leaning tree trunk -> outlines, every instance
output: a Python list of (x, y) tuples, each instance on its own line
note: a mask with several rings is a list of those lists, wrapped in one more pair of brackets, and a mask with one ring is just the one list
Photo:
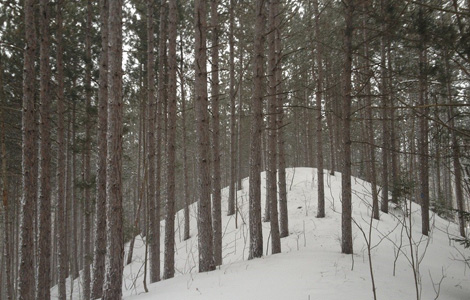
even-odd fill
[(211, 200), (210, 193), (211, 189), (210, 174), (209, 147), (210, 149), (209, 132), (208, 101), (207, 88), (207, 70), (206, 65), (207, 59), (206, 35), (207, 31), (206, 10), (206, 0), (195, 0), (195, 71), (195, 102), (197, 149), (197, 168), (198, 172), (197, 177), (198, 213), (198, 226), (199, 272), (207, 272), (215, 269), (213, 257), (213, 248), (211, 210)]
[(261, 142), (263, 126), (263, 105), (264, 89), (263, 85), (264, 77), (264, 71), (263, 60), (264, 52), (265, 30), (264, 0), (256, 0), (255, 17), (254, 50), (253, 77), (254, 83), (251, 112), (252, 116), (251, 125), (250, 164), (249, 189), (249, 224), (250, 236), (249, 259), (261, 257), (263, 253), (263, 246), (261, 214), (261, 179), (260, 175), (261, 169)]
[(108, 79), (108, 110), (107, 155), (107, 167), (106, 172), (107, 190), (106, 217), (107, 227), (107, 245), (105, 283), (103, 293), (103, 300), (113, 300), (120, 299), (122, 295), (122, 284), (124, 247), (123, 234), (122, 180), (121, 176), (122, 172), (122, 136), (123, 132), (122, 123), (123, 112), (122, 91), (122, 0), (114, 0), (109, 2), (108, 32), (109, 40), (108, 64), (109, 68)]
[(352, 218), (351, 199), (352, 195), (351, 188), (351, 105), (352, 99), (351, 94), (352, 86), (351, 82), (352, 68), (352, 47), (353, 25), (353, 16), (355, 1), (353, 0), (349, 0), (345, 2), (345, 19), (344, 46), (345, 52), (344, 75), (343, 102), (342, 103), (343, 108), (342, 117), (343, 124), (342, 145), (343, 148), (342, 153), (342, 191), (342, 253), (349, 254), (353, 254), (352, 231)]
[(94, 251), (92, 293), (92, 299), (97, 299), (102, 297), (105, 269), (106, 241), (106, 166), (107, 143), (106, 141), (107, 127), (107, 107), (108, 95), (107, 91), (108, 87), (107, 79), (108, 73), (108, 29), (107, 25), (108, 11), (108, 0), (100, 0), (101, 41), (101, 49), (99, 71), (98, 111), (98, 154), (96, 188), (95, 219), (95, 226), (94, 230), (95, 234)]
[(176, 0), (169, 0), (169, 28), (168, 63), (168, 73), (169, 77), (168, 94), (168, 127), (167, 152), (167, 173), (166, 171), (167, 183), (166, 218), (165, 223), (165, 246), (164, 269), (163, 278), (166, 279), (174, 277), (175, 268), (174, 264), (175, 248), (175, 239), (174, 235), (175, 221), (175, 179), (176, 157), (176, 127), (177, 91), (176, 74), (177, 70), (176, 51), (177, 21), (177, 7)]
[(39, 230), (38, 243), (38, 277), (36, 281), (36, 299), (50, 299), (51, 271), (51, 182), (50, 178), (51, 164), (51, 127), (50, 120), (51, 116), (50, 85), (50, 76), (49, 51), (50, 46), (49, 37), (49, 0), (40, 0), (40, 21), (39, 19), (41, 37), (40, 42), (40, 92), (39, 96), (40, 102), (40, 122), (39, 126), (40, 142), (39, 157), (40, 155), (39, 182), (39, 221), (38, 226)]

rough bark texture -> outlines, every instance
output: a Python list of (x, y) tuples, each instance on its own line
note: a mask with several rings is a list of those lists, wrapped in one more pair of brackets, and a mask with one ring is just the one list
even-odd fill
[(219, 137), (220, 133), (219, 96), (219, 47), (218, 8), (218, 0), (211, 0), (212, 46), (211, 61), (212, 59), (211, 72), (212, 77), (211, 84), (211, 91), (212, 121), (212, 153), (213, 157), (212, 164), (213, 168), (212, 185), (212, 191), (213, 195), (212, 200), (212, 216), (213, 238), (213, 243), (214, 263), (217, 266), (222, 264), (222, 231), (221, 208), (221, 187), (220, 154)]
[(56, 174), (57, 186), (57, 222), (59, 226), (56, 226), (57, 230), (58, 252), (58, 298), (61, 300), (66, 300), (66, 284), (68, 257), (67, 245), (66, 241), (67, 237), (66, 228), (65, 208), (66, 200), (65, 196), (66, 174), (66, 150), (65, 127), (65, 108), (64, 85), (63, 47), (63, 22), (62, 13), (64, 0), (60, 0), (57, 4), (57, 92), (57, 148), (57, 170)]
[(38, 226), (39, 230), (38, 243), (38, 260), (36, 286), (36, 299), (50, 299), (51, 271), (51, 182), (50, 178), (51, 168), (51, 126), (50, 122), (51, 112), (50, 89), (50, 77), (49, 50), (50, 46), (49, 37), (49, 0), (40, 0), (40, 17), (39, 21), (40, 27), (40, 91), (39, 95), (40, 105), (39, 111), (40, 115), (39, 133), (40, 135), (39, 154), (40, 158), (39, 179), (39, 213)]
[(91, 217), (92, 213), (91, 196), (91, 130), (92, 122), (90, 113), (91, 111), (91, 101), (92, 93), (91, 82), (92, 62), (91, 51), (92, 17), (92, 5), (91, 0), (87, 0), (86, 34), (85, 43), (85, 108), (86, 112), (85, 123), (84, 160), (83, 165), (83, 182), (85, 186), (84, 192), (83, 211), (83, 267), (82, 274), (83, 278), (82, 293), (82, 298), (85, 300), (89, 299), (91, 295), (91, 273), (90, 267), (93, 261), (91, 250)]
[(107, 117), (108, 85), (107, 81), (108, 71), (108, 29), (107, 25), (108, 11), (108, 0), (100, 0), (101, 43), (101, 47), (99, 71), (98, 111), (98, 152), (96, 194), (94, 236), (95, 234), (94, 251), (92, 293), (92, 299), (97, 299), (102, 297), (105, 269), (106, 243), (106, 168), (107, 143), (106, 139), (107, 129)]
[[(180, 61), (180, 72), (181, 106), (182, 129), (183, 155), (183, 178), (184, 182), (183, 184), (184, 212), (184, 232), (183, 239), (186, 240), (190, 238), (190, 212), (191, 198), (189, 190), (190, 177), (189, 176), (189, 167), (187, 151), (188, 147), (187, 125), (186, 121), (187, 117), (186, 106), (185, 87), (184, 66), (183, 59), (182, 58)], [(183, 57), (183, 41), (184, 40), (180, 39), (180, 57)]]
[[(183, 175), (184, 185), (183, 189), (184, 206), (184, 235), (183, 239), (186, 240), (190, 238), (190, 208), (191, 200), (189, 190), (189, 168), (187, 152), (188, 144), (186, 118), (187, 113), (186, 111), (186, 107), (185, 88), (184, 84), (185, 80), (184, 75), (184, 64), (182, 58), (180, 61), (180, 72), (181, 104), (182, 124), (183, 156)], [(180, 43), (180, 57), (183, 58), (183, 40), (181, 38)]]
[(230, 108), (230, 182), (229, 187), (228, 210), (227, 215), (229, 216), (235, 213), (236, 182), (237, 167), (236, 162), (236, 153), (237, 149), (236, 140), (236, 117), (235, 110), (236, 112), (235, 101), (235, 83), (234, 40), (234, 26), (235, 21), (234, 12), (234, 0), (230, 0), (229, 19), (229, 86)]
[[(429, 223), (429, 171), (428, 154), (429, 150), (428, 139), (428, 122), (427, 118), (429, 109), (425, 106), (428, 104), (427, 95), (427, 56), (425, 32), (420, 32), (419, 43), (419, 91), (419, 134), (418, 138), (419, 168), (419, 200), (421, 205), (422, 225), (422, 234), (427, 236), (430, 230)], [(418, 23), (422, 26), (424, 26), (424, 10), (420, 7), (418, 15), (419, 20)]]
[(199, 272), (207, 272), (215, 269), (213, 257), (211, 207), (211, 198), (210, 194), (211, 188), (209, 151), (210, 147), (209, 134), (208, 100), (207, 91), (207, 70), (206, 63), (207, 59), (206, 34), (207, 30), (206, 11), (206, 0), (195, 0), (195, 7), (195, 102), (197, 150), (196, 164), (198, 173), (197, 178), (198, 212), (198, 228)]
[(267, 192), (266, 197), (266, 201), (269, 205), (269, 216), (271, 231), (271, 242), (272, 254), (281, 253), (281, 248), (278, 214), (277, 183), (277, 153), (276, 149), (277, 135), (276, 121), (277, 117), (277, 90), (276, 86), (277, 82), (276, 78), (277, 66), (278, 68), (276, 53), (275, 40), (277, 21), (278, 0), (270, 0), (269, 12), (268, 59), (268, 77), (269, 81), (268, 90), (268, 110), (267, 133), (267, 159), (266, 182)]
[(261, 257), (263, 253), (263, 245), (261, 215), (261, 180), (260, 176), (261, 168), (261, 142), (263, 126), (263, 115), (262, 111), (264, 91), (263, 83), (264, 79), (264, 68), (263, 64), (264, 57), (265, 25), (264, 4), (264, 0), (256, 0), (255, 14), (254, 47), (253, 80), (254, 84), (251, 111), (252, 115), (251, 126), (250, 157), (249, 195), (249, 222), (250, 236), (249, 259)]
[[(279, 199), (280, 238), (289, 236), (287, 197), (286, 173), (285, 169), (286, 167), (283, 130), (284, 124), (283, 94), (282, 64), (282, 49), (281, 40), (280, 17), (277, 17), (276, 22), (276, 34), (275, 38), (276, 54), (276, 61), (277, 65), (276, 72), (276, 87), (277, 109), (277, 115), (276, 126), (278, 130), (277, 139), (278, 163), (278, 177)], [(282, 9), (278, 8), (278, 12)]]
[(166, 173), (167, 181), (166, 218), (165, 225), (165, 248), (164, 269), (163, 278), (167, 279), (174, 277), (175, 268), (174, 264), (175, 248), (175, 238), (174, 234), (175, 230), (175, 204), (176, 200), (175, 195), (175, 180), (176, 158), (176, 130), (177, 88), (176, 77), (177, 68), (176, 53), (177, 19), (177, 7), (176, 0), (169, 0), (169, 28), (168, 63), (168, 73), (169, 77), (168, 94), (168, 128), (167, 151), (167, 169)]
[(37, 184), (37, 177), (34, 176), (35, 156), (35, 149), (34, 138), (37, 134), (34, 115), (34, 91), (35, 71), (34, 64), (36, 49), (36, 43), (34, 19), (34, 8), (36, 4), (36, 0), (24, 0), (25, 29), (25, 44), (24, 57), (22, 115), (22, 193), (20, 212), (19, 268), (18, 275), (18, 300), (29, 300), (34, 298), (34, 269), (33, 265), (34, 249), (34, 209), (36, 205), (35, 192)]
[[(390, 145), (388, 119), (389, 119), (388, 112), (389, 111), (388, 104), (387, 86), (386, 69), (386, 65), (385, 38), (386, 40), (385, 34), (381, 37), (380, 44), (380, 49), (381, 55), (380, 68), (381, 74), (380, 89), (382, 104), (382, 175), (382, 194), (381, 211), (387, 213), (388, 213), (388, 202), (389, 186), (388, 182), (389, 176), (389, 149)], [(383, 15), (386, 8), (384, 8), (385, 4), (383, 0), (381, 2), (381, 9)], [(385, 30), (385, 25), (386, 21), (384, 16), (383, 21), (381, 27), (383, 33)]]
[(323, 164), (323, 149), (322, 126), (322, 108), (321, 104), (323, 95), (323, 72), (322, 49), (322, 45), (320, 39), (320, 15), (318, 7), (318, 0), (314, 0), (313, 5), (315, 17), (315, 28), (316, 50), (317, 52), (315, 57), (316, 59), (317, 70), (316, 87), (316, 137), (317, 159), (317, 170), (318, 204), (317, 217), (321, 218), (325, 217), (325, 196), (324, 187)]
[(154, 36), (154, 1), (148, 0), (147, 3), (147, 100), (148, 104), (147, 117), (148, 126), (147, 131), (147, 140), (148, 184), (147, 195), (148, 215), (148, 234), (146, 238), (148, 245), (149, 254), (150, 258), (149, 262), (150, 266), (150, 283), (158, 281), (160, 276), (159, 275), (160, 270), (156, 267), (154, 259), (155, 253), (160, 250), (156, 248), (155, 238), (159, 236), (159, 230), (160, 224), (156, 223), (155, 212), (156, 201), (155, 176), (155, 120), (156, 108), (155, 85), (155, 73)]
[(106, 189), (107, 195), (106, 211), (107, 215), (107, 248), (105, 281), (103, 295), (103, 300), (115, 300), (121, 298), (122, 292), (123, 259), (124, 253), (123, 228), (122, 187), (122, 135), (123, 131), (122, 126), (123, 105), (122, 96), (122, 0), (114, 0), (109, 2), (108, 28), (109, 40), (108, 64), (109, 68), (108, 79), (108, 116), (107, 149)]
[[(371, 86), (371, 79), (373, 75), (371, 68), (370, 69), (369, 47), (367, 27), (366, 17), (364, 15), (363, 20), (363, 32), (364, 48), (365, 82), (366, 106), (366, 137), (367, 141), (366, 150), (368, 153), (368, 173), (369, 177), (368, 179), (371, 184), (372, 202), (372, 208), (373, 218), (379, 220), (379, 207), (377, 189), (375, 159), (376, 159), (375, 152), (374, 134), (373, 125), (372, 93)], [(365, 3), (363, 8), (366, 8)]]
[(351, 82), (352, 68), (352, 44), (353, 24), (354, 0), (349, 0), (345, 2), (345, 19), (344, 48), (345, 53), (344, 74), (344, 80), (342, 108), (343, 109), (342, 116), (343, 131), (342, 138), (342, 145), (343, 149), (342, 154), (342, 226), (342, 253), (349, 254), (353, 254), (352, 230), (351, 187), (351, 105), (352, 99), (351, 94), (352, 86)]

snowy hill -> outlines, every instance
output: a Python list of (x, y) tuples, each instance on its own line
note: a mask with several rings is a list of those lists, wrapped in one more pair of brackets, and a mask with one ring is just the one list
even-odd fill
[[(287, 169), (287, 178), (290, 236), (282, 239), (282, 254), (270, 255), (269, 223), (263, 223), (264, 248), (268, 255), (248, 262), (248, 180), (243, 180), (243, 190), (237, 192), (240, 212), (236, 229), (234, 216), (226, 217), (228, 189), (223, 189), (223, 265), (215, 271), (207, 273), (197, 273), (198, 256), (195, 205), (191, 206), (191, 239), (182, 242), (183, 218), (182, 210), (176, 216), (176, 278), (149, 285), (149, 293), (144, 293), (142, 281), (145, 247), (141, 238), (136, 240), (133, 263), (124, 268), (123, 299), (133, 300), (162, 299), (268, 299), (272, 300), (297, 299), (352, 299), (373, 299), (371, 275), (368, 254), (369, 228), (372, 267), (378, 299), (417, 299), (417, 290), (422, 299), (470, 299), (470, 272), (468, 263), (464, 262), (464, 257), (470, 257), (470, 252), (450, 239), (458, 234), (457, 226), (432, 214), (432, 231), (429, 238), (421, 236), (420, 207), (413, 202), (411, 219), (405, 216), (402, 208), (392, 208), (389, 215), (381, 213), (379, 222), (370, 218), (371, 205), (370, 184), (361, 180), (353, 178), (353, 225), (354, 255), (340, 254), (341, 220), (341, 174), (333, 176), (325, 174), (326, 218), (316, 219), (316, 170), (308, 168)], [(74, 299), (79, 299), (79, 281), (74, 284)], [(264, 201), (264, 176), (263, 172), (262, 192)], [(51, 294), (58, 295), (55, 287)], [(66, 289), (71, 289), (69, 280)]]

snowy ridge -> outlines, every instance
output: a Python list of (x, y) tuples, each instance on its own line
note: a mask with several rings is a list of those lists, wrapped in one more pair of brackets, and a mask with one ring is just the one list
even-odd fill
[[(141, 238), (136, 238), (133, 262), (124, 269), (123, 298), (130, 300), (171, 299), (268, 299), (272, 300), (293, 299), (358, 300), (373, 299), (367, 242), (371, 230), (371, 256), (377, 299), (417, 299), (416, 292), (420, 294), (421, 299), (470, 299), (470, 273), (463, 259), (470, 256), (470, 252), (451, 240), (458, 232), (457, 225), (431, 214), (432, 231), (429, 238), (421, 236), (420, 207), (414, 202), (411, 206), (411, 218), (405, 216), (402, 208), (391, 208), (389, 215), (381, 213), (379, 221), (373, 220), (371, 228), (371, 205), (370, 184), (357, 178), (352, 179), (353, 199), (353, 227), (354, 255), (340, 254), (341, 222), (341, 174), (333, 176), (325, 173), (326, 218), (316, 219), (317, 194), (316, 187), (316, 170), (309, 168), (287, 169), (287, 180), (290, 236), (281, 239), (283, 253), (270, 256), (269, 223), (263, 223), (264, 250), (268, 255), (258, 259), (247, 261), (249, 241), (248, 230), (248, 179), (243, 180), (243, 189), (237, 192), (240, 212), (235, 229), (235, 216), (226, 216), (228, 188), (222, 189), (223, 253), (223, 265), (215, 271), (207, 273), (198, 273), (197, 228), (195, 214), (196, 204), (191, 206), (191, 239), (182, 242), (183, 230), (183, 211), (177, 212), (175, 228), (176, 252), (175, 257), (176, 271), (175, 278), (148, 285), (149, 293), (143, 293), (143, 260), (145, 253), (145, 244)], [(74, 299), (80, 299), (80, 284), (77, 279), (74, 284)], [(264, 209), (265, 181), (265, 172), (262, 176), (262, 206)], [(57, 297), (57, 290), (55, 286), (52, 290), (53, 297)], [(67, 280), (67, 289), (70, 294), (70, 281)], [(164, 233), (164, 220), (161, 224), (161, 232)], [(415, 285), (415, 272), (419, 284)]]

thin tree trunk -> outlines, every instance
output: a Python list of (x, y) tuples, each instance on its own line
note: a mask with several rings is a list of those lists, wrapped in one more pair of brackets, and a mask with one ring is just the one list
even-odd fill
[[(428, 127), (427, 118), (428, 108), (426, 108), (427, 102), (427, 74), (426, 76), (427, 68), (426, 39), (424, 33), (420, 34), (419, 47), (419, 103), (420, 107), (419, 112), (419, 133), (418, 142), (419, 164), (419, 197), (421, 206), (422, 222), (422, 235), (428, 235), (430, 229), (429, 226), (429, 177), (428, 154)], [(420, 6), (419, 11), (419, 23), (424, 22), (424, 11)]]
[(35, 160), (35, 149), (34, 138), (37, 133), (35, 122), (34, 93), (35, 69), (34, 65), (36, 50), (35, 23), (34, 20), (36, 0), (24, 0), (25, 30), (25, 44), (23, 68), (23, 78), (22, 123), (22, 195), (20, 213), (19, 269), (18, 274), (18, 300), (29, 300), (34, 298), (34, 267), (33, 263), (34, 251), (34, 225), (33, 220), (35, 219), (34, 208), (36, 205), (35, 192), (37, 185), (37, 177), (34, 176)]
[(65, 173), (66, 165), (66, 150), (65, 127), (65, 108), (64, 85), (63, 47), (63, 20), (62, 13), (64, 0), (60, 0), (57, 4), (57, 92), (57, 142), (58, 146), (57, 153), (57, 171), (56, 175), (57, 181), (57, 220), (58, 226), (56, 226), (57, 230), (58, 250), (58, 284), (59, 300), (66, 300), (66, 284), (68, 257), (67, 256), (67, 245), (66, 241), (67, 237), (66, 226), (67, 222), (65, 209), (66, 205), (65, 187), (67, 177)]
[(212, 41), (211, 58), (212, 62), (211, 69), (211, 91), (212, 121), (212, 153), (213, 157), (212, 162), (213, 171), (212, 182), (212, 191), (213, 195), (212, 200), (212, 216), (213, 238), (213, 252), (215, 265), (218, 266), (222, 264), (222, 231), (221, 208), (221, 193), (220, 148), (220, 136), (219, 89), (219, 47), (218, 8), (218, 0), (211, 0), (211, 5)]
[(107, 116), (108, 86), (107, 82), (108, 70), (108, 29), (107, 25), (108, 13), (108, 0), (100, 0), (101, 43), (101, 48), (99, 72), (98, 110), (98, 163), (96, 191), (95, 222), (95, 232), (94, 255), (93, 268), (92, 299), (97, 299), (102, 297), (105, 269), (106, 243), (106, 168), (107, 143), (106, 141), (107, 129)]
[(51, 126), (50, 121), (51, 113), (50, 90), (50, 76), (49, 53), (50, 44), (49, 39), (49, 0), (40, 0), (40, 21), (39, 19), (41, 37), (40, 42), (40, 122), (39, 126), (40, 142), (40, 148), (39, 153), (40, 157), (39, 180), (39, 222), (38, 226), (39, 230), (38, 245), (38, 259), (36, 287), (36, 299), (50, 299), (51, 271), (51, 182), (50, 178), (51, 164)]
[(156, 248), (156, 238), (160, 238), (159, 234), (160, 224), (156, 222), (155, 214), (156, 200), (155, 173), (155, 124), (156, 108), (155, 85), (155, 73), (154, 36), (154, 1), (148, 0), (147, 3), (147, 100), (148, 104), (147, 115), (148, 126), (147, 131), (147, 163), (148, 177), (147, 204), (148, 210), (147, 214), (148, 222), (148, 234), (146, 235), (147, 247), (150, 257), (150, 283), (158, 281), (160, 276), (159, 266), (156, 262), (155, 257), (156, 252), (160, 250)]
[[(382, 174), (382, 194), (381, 211), (388, 214), (388, 206), (389, 186), (388, 182), (389, 176), (389, 148), (390, 148), (389, 131), (388, 100), (386, 74), (386, 54), (385, 49), (386, 41), (385, 32), (387, 19), (384, 14), (382, 25), (381, 23), (382, 36), (380, 41), (381, 57), (380, 66), (381, 76), (380, 88), (382, 104)], [(385, 14), (385, 1), (381, 0), (381, 13)]]
[(278, 11), (278, 0), (271, 0), (269, 7), (269, 15), (268, 22), (269, 26), (268, 43), (268, 79), (269, 83), (268, 87), (267, 132), (267, 158), (266, 181), (266, 202), (269, 207), (269, 218), (271, 230), (271, 242), (272, 254), (281, 253), (281, 248), (279, 226), (277, 202), (277, 170), (276, 172), (277, 160), (276, 150), (277, 134), (276, 122), (277, 116), (277, 90), (276, 86), (277, 82), (276, 78), (277, 66), (278, 68), (276, 53), (275, 37), (277, 30), (276, 26), (278, 25), (276, 20)]
[[(367, 149), (369, 153), (368, 173), (369, 177), (368, 179), (371, 183), (372, 203), (372, 208), (373, 218), (379, 220), (379, 208), (376, 177), (375, 156), (375, 148), (373, 124), (372, 94), (371, 83), (371, 79), (373, 75), (370, 65), (369, 50), (369, 45), (367, 27), (366, 16), (363, 16), (363, 25), (364, 55), (365, 72), (366, 80), (365, 84), (366, 104), (367, 109), (366, 112), (366, 121)], [(367, 3), (363, 4), (364, 9), (366, 9)]]
[(168, 73), (169, 77), (168, 94), (168, 127), (167, 152), (167, 173), (166, 171), (167, 185), (166, 218), (165, 223), (165, 247), (164, 270), (163, 278), (168, 279), (174, 277), (175, 268), (174, 264), (175, 248), (175, 239), (174, 235), (175, 229), (175, 204), (176, 200), (175, 195), (175, 180), (176, 158), (176, 134), (177, 84), (176, 80), (177, 72), (176, 47), (177, 27), (177, 7), (176, 0), (169, 0), (169, 28), (168, 63)]
[[(1, 137), (0, 135), (1, 143), (1, 159), (2, 163), (1, 167), (2, 177), (2, 200), (4, 211), (4, 218), (3, 247), (2, 252), (0, 252), (4, 259), (0, 265), (0, 268), (3, 272), (3, 264), (5, 267), (4, 273), (5, 281), (5, 299), (9, 300), (13, 300), (13, 281), (12, 266), (13, 258), (9, 250), (11, 248), (12, 238), (11, 230), (12, 226), (11, 218), (12, 210), (9, 203), (9, 184), (7, 170), (7, 160), (5, 124), (4, 113), (4, 109), (0, 107)], [(5, 98), (3, 82), (3, 72), (2, 51), (0, 48), (0, 103), (5, 103)], [(4, 282), (0, 277), (0, 285)], [(2, 292), (0, 290), (0, 297), (2, 296)]]
[(264, 0), (257, 0), (255, 11), (255, 23), (254, 46), (253, 80), (254, 84), (251, 111), (252, 115), (251, 126), (250, 165), (249, 188), (249, 222), (250, 236), (249, 259), (261, 257), (263, 253), (263, 245), (261, 215), (261, 180), (260, 176), (261, 168), (261, 142), (263, 126), (263, 104), (264, 90), (263, 86), (264, 76), (263, 58), (264, 54), (265, 29)]
[(210, 149), (209, 132), (208, 101), (207, 90), (207, 71), (206, 67), (207, 55), (206, 37), (207, 31), (206, 0), (195, 0), (195, 7), (195, 89), (195, 110), (196, 118), (195, 123), (196, 127), (197, 147), (197, 165), (198, 173), (197, 177), (198, 209), (198, 226), (199, 272), (207, 272), (215, 269), (215, 263), (213, 259), (213, 248), (211, 210), (211, 200), (210, 193), (211, 189), (210, 174), (209, 147)]
[(91, 202), (91, 127), (92, 123), (90, 114), (91, 108), (91, 99), (92, 95), (91, 84), (92, 61), (91, 60), (91, 42), (92, 20), (92, 5), (91, 0), (87, 0), (86, 34), (85, 43), (85, 107), (86, 111), (85, 124), (84, 163), (83, 167), (84, 173), (84, 190), (83, 213), (84, 220), (83, 227), (83, 269), (82, 298), (85, 300), (89, 299), (91, 295), (91, 276), (90, 267), (93, 261), (91, 250), (91, 232), (92, 228), (91, 223), (91, 215), (92, 213)]
[(322, 49), (322, 45), (320, 39), (320, 15), (318, 7), (318, 0), (313, 0), (313, 6), (315, 17), (315, 35), (317, 52), (316, 59), (317, 65), (316, 92), (316, 135), (317, 157), (317, 170), (318, 204), (317, 217), (321, 218), (325, 217), (325, 196), (324, 187), (323, 164), (323, 154), (322, 121), (322, 104), (321, 104), (323, 96), (323, 72)]
[(187, 133), (186, 114), (187, 116), (186, 107), (185, 91), (184, 80), (185, 82), (184, 73), (184, 65), (183, 44), (183, 40), (180, 35), (180, 76), (181, 90), (182, 124), (183, 156), (183, 176), (184, 184), (183, 182), (184, 196), (183, 194), (184, 202), (184, 235), (183, 239), (186, 240), (190, 238), (190, 210), (191, 200), (189, 190), (189, 167), (187, 154), (188, 142)]
[(229, 216), (235, 214), (236, 180), (237, 169), (236, 162), (236, 118), (235, 111), (236, 113), (235, 100), (235, 83), (234, 40), (234, 33), (235, 19), (234, 14), (235, 4), (235, 0), (230, 0), (229, 19), (229, 85), (230, 107), (230, 182), (229, 187), (228, 210), (227, 215)]
[(122, 292), (123, 259), (124, 253), (123, 228), (122, 187), (122, 122), (123, 109), (122, 94), (122, 0), (114, 0), (109, 2), (108, 34), (109, 38), (108, 67), (109, 65), (108, 82), (108, 110), (107, 145), (107, 167), (106, 171), (107, 191), (107, 204), (106, 208), (107, 218), (107, 248), (109, 251), (106, 255), (106, 266), (105, 281), (102, 300), (115, 300), (121, 298)]
[[(277, 135), (278, 166), (279, 207), (280, 238), (285, 237), (289, 235), (288, 216), (286, 174), (286, 165), (284, 145), (285, 142), (283, 133), (284, 121), (284, 111), (283, 107), (284, 103), (282, 81), (283, 83), (282, 74), (282, 50), (281, 37), (280, 18), (279, 15), (276, 19), (276, 33), (275, 37), (276, 61), (277, 66), (275, 75), (276, 77), (276, 87), (277, 109), (276, 129), (278, 130)], [(278, 13), (283, 9), (277, 9)], [(280, 5), (278, 1), (278, 7)]]
[(344, 45), (345, 53), (344, 76), (342, 121), (343, 125), (342, 144), (343, 149), (342, 172), (342, 253), (349, 254), (353, 253), (352, 233), (351, 200), (352, 195), (351, 188), (351, 105), (352, 99), (351, 94), (352, 84), (351, 86), (352, 64), (352, 47), (353, 25), (353, 13), (355, 8), (355, 4), (354, 0), (347, 0), (345, 3), (345, 22)]

